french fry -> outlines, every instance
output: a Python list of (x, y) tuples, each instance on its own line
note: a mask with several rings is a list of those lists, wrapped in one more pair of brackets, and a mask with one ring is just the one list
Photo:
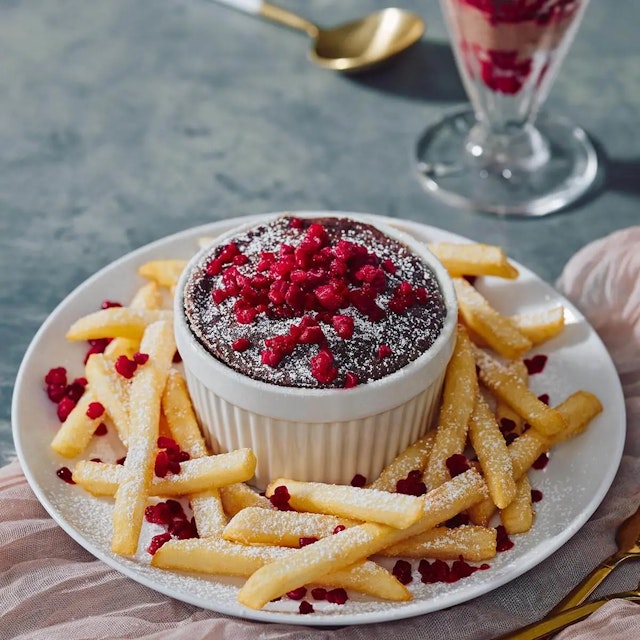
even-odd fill
[(365, 521), (377, 522), (401, 529), (406, 528), (420, 519), (423, 512), (422, 500), (415, 496), (389, 493), (372, 489), (312, 482), (300, 482), (289, 479), (280, 478), (271, 482), (267, 487), (265, 495), (270, 498), (278, 487), (285, 486), (289, 494), (288, 504), (296, 510), (328, 514)]
[(105, 418), (90, 419), (87, 415), (87, 411), (91, 403), (100, 401), (91, 389), (87, 389), (61, 426), (51, 442), (51, 448), (57, 453), (68, 458), (75, 457), (84, 451), (88, 445), (96, 429)]
[[(163, 478), (153, 477), (149, 490), (149, 495), (162, 496), (176, 496), (206, 491), (212, 488), (250, 479), (254, 474), (256, 463), (255, 454), (249, 449), (239, 449), (232, 452), (188, 460), (180, 463), (180, 473), (167, 475)], [(74, 481), (95, 496), (111, 496), (116, 494), (118, 487), (126, 477), (125, 466), (84, 460), (77, 463), (73, 472)]]
[(129, 381), (118, 374), (114, 367), (114, 361), (102, 354), (94, 354), (89, 357), (85, 367), (85, 373), (89, 387), (100, 403), (104, 406), (116, 429), (122, 443), (126, 445), (129, 432)]
[(503, 250), (497, 246), (475, 243), (466, 244), (458, 243), (439, 242), (429, 244), (428, 247), (443, 264), (452, 277), (473, 276), (495, 276), (510, 279), (518, 278), (519, 272), (509, 261)]
[(502, 509), (500, 515), (503, 526), (508, 534), (513, 535), (527, 532), (531, 529), (533, 522), (534, 515), (531, 497), (531, 486), (527, 476), (523, 475), (517, 483), (517, 491), (513, 500), (506, 508)]
[(477, 393), (474, 410), (469, 422), (469, 438), (472, 446), (477, 456), (493, 502), (501, 509), (506, 507), (513, 499), (516, 493), (516, 484), (514, 480), (512, 463), (505, 440), (490, 408), (480, 393)]
[[(501, 427), (506, 423), (503, 421), (509, 421), (507, 424), (513, 423), (513, 428), (510, 430), (517, 434), (520, 434), (524, 425), (524, 420), (504, 402), (499, 399), (496, 400), (495, 413), (496, 419)], [(522, 360), (515, 360), (508, 363), (506, 367), (508, 371), (519, 378), (526, 384), (528, 381), (528, 372), (526, 366)]]
[[(557, 444), (582, 432), (593, 418), (597, 416), (602, 410), (602, 406), (597, 397), (589, 392), (581, 390), (570, 396), (560, 404), (556, 408), (565, 421), (566, 427), (560, 432), (550, 437), (546, 437), (534, 429), (529, 429), (513, 441), (508, 447), (513, 469), (513, 476), (517, 483), (524, 476), (541, 454), (547, 451)], [(469, 510), (469, 514), (473, 523), (486, 526), (495, 511), (495, 505), (491, 499), (487, 499), (474, 504)]]
[(395, 492), (397, 482), (407, 477), (410, 472), (416, 470), (423, 470), (427, 463), (432, 449), (436, 431), (430, 430), (422, 437), (408, 447), (402, 452), (388, 465), (383, 470), (377, 479), (367, 486), (369, 488), (384, 491)]
[(460, 315), (463, 321), (473, 332), (477, 334), (493, 349), (502, 356), (511, 359), (517, 359), (532, 348), (532, 342), (520, 332), (509, 318), (497, 312), (482, 295), (468, 282), (462, 278), (453, 278), (458, 301)]
[(222, 537), (228, 540), (246, 544), (266, 544), (287, 547), (299, 548), (301, 538), (314, 538), (319, 539), (333, 534), (337, 526), (354, 526), (357, 522), (331, 515), (312, 513), (303, 513), (291, 511), (265, 510), (259, 507), (249, 507), (238, 512), (229, 522), (223, 532)]
[(379, 555), (387, 557), (405, 557), (418, 559), (425, 558), (448, 560), (457, 560), (462, 556), (466, 561), (477, 562), (492, 559), (496, 554), (496, 530), (492, 527), (488, 527), (472, 525), (463, 525), (455, 528), (449, 528), (442, 526), (431, 529), (423, 533), (395, 544), (380, 551)]
[(208, 455), (208, 450), (199, 428), (184, 379), (178, 371), (170, 370), (162, 397), (162, 409), (173, 438), (183, 451), (188, 452), (192, 458), (202, 457)]
[(161, 260), (150, 261), (141, 265), (138, 269), (138, 274), (151, 280), (164, 287), (171, 289), (175, 287), (183, 270), (187, 264), (187, 260), (171, 259)]
[(212, 488), (206, 491), (194, 494), (189, 497), (189, 503), (192, 510), (198, 533), (200, 538), (206, 538), (216, 536), (220, 536), (224, 528), (227, 524), (227, 517), (224, 511), (218, 488)]
[(512, 315), (511, 320), (520, 332), (530, 340), (535, 345), (540, 344), (560, 334), (564, 328), (564, 307), (560, 305), (540, 312)]
[(485, 482), (477, 471), (470, 469), (421, 497), (425, 512), (420, 520), (406, 529), (397, 529), (387, 525), (370, 522), (352, 527), (297, 550), (289, 557), (284, 557), (260, 568), (250, 576), (238, 594), (238, 601), (251, 608), (258, 609), (271, 600), (301, 585), (315, 582), (322, 576), (355, 563), (391, 545), (435, 527), (488, 495)]
[(141, 352), (150, 355), (147, 363), (138, 369), (131, 384), (130, 399), (130, 410), (131, 428), (129, 434), (128, 452), (124, 464), (124, 476), (116, 492), (113, 513), (113, 525), (112, 552), (123, 555), (130, 555), (136, 552), (146, 504), (152, 481), (160, 414), (160, 399), (175, 351), (172, 322), (160, 321), (151, 324), (146, 328), (141, 343)]
[(556, 410), (546, 405), (515, 375), (511, 373), (497, 361), (488, 354), (480, 349), (476, 349), (476, 362), (480, 369), (479, 376), (481, 382), (498, 398), (508, 405), (531, 425), (547, 436), (559, 432), (566, 427), (566, 423), (562, 415)]
[(162, 320), (172, 322), (172, 311), (166, 310), (153, 310), (135, 309), (128, 307), (112, 307), (92, 313), (77, 320), (69, 329), (66, 335), (67, 339), (73, 341), (103, 338), (126, 338), (136, 340), (140, 340), (145, 330), (150, 324)]
[(275, 508), (271, 503), (269, 499), (261, 495), (244, 483), (233, 483), (219, 488), (222, 504), (225, 512), (230, 519), (243, 509), (250, 507), (259, 507), (263, 509), (267, 509), (274, 510)]
[[(138, 289), (131, 301), (129, 307), (135, 309), (156, 310), (161, 308), (161, 297), (156, 282), (150, 282)], [(139, 340), (123, 338), (114, 338), (107, 346), (104, 351), (104, 354), (115, 360), (118, 356), (123, 355), (130, 357), (139, 349)]]
[[(151, 561), (152, 565), (159, 568), (205, 573), (248, 577), (266, 565), (288, 557), (293, 557), (297, 550), (282, 547), (242, 545), (219, 538), (172, 540), (166, 543), (156, 552)], [(314, 580), (314, 584), (332, 587), (340, 587), (356, 591), (378, 598), (393, 601), (406, 601), (411, 599), (411, 593), (393, 575), (377, 563), (370, 561), (363, 561), (318, 577)]]
[(456, 344), (446, 371), (439, 417), (433, 447), (428, 460), (425, 473), (425, 482), (428, 487), (435, 488), (451, 478), (445, 462), (453, 454), (462, 453), (466, 445), (468, 422), (473, 410), (478, 387), (473, 349), (466, 330), (462, 325), (458, 325)]

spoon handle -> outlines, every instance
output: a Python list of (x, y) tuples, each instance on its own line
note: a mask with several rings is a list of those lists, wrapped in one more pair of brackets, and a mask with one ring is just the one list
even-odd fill
[(225, 5), (243, 12), (264, 17), (272, 21), (306, 33), (313, 38), (317, 37), (319, 30), (317, 26), (304, 18), (294, 13), (265, 1), (266, 0), (212, 0), (215, 2)]

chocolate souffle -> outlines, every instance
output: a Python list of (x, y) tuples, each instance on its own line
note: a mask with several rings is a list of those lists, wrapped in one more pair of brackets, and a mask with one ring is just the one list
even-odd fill
[(204, 256), (190, 275), (185, 288), (184, 311), (191, 330), (201, 345), (217, 359), (233, 369), (253, 379), (276, 385), (303, 388), (347, 388), (379, 379), (400, 370), (430, 348), (442, 330), (446, 313), (442, 292), (433, 271), (405, 245), (366, 223), (342, 217), (301, 218), (281, 216), (239, 234)]

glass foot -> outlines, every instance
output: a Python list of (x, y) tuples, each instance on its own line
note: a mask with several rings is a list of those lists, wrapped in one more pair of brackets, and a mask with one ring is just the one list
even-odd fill
[(544, 157), (544, 162), (534, 162), (529, 166), (526, 162), (510, 163), (508, 153), (496, 153), (488, 158), (474, 141), (476, 120), (470, 108), (449, 114), (425, 131), (418, 141), (416, 149), (418, 176), (426, 189), (447, 203), (458, 207), (502, 215), (541, 216), (557, 211), (578, 199), (591, 187), (597, 176), (598, 162), (595, 150), (584, 131), (566, 119), (541, 115), (529, 132), (529, 137), (538, 140), (543, 148), (536, 151), (536, 158)]

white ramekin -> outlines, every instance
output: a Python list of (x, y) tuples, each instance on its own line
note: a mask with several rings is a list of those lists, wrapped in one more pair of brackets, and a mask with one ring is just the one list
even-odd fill
[[(321, 212), (310, 217), (346, 217), (373, 225), (387, 235), (405, 244), (431, 267), (440, 285), (447, 313), (442, 330), (432, 346), (421, 356), (398, 371), (381, 379), (348, 389), (308, 389), (285, 387), (255, 380), (228, 367), (209, 353), (194, 337), (185, 318), (183, 298), (185, 286), (190, 273), (213, 248), (239, 233), (275, 217), (269, 214), (261, 221), (245, 224), (226, 233), (193, 257), (183, 272), (175, 295), (175, 334), (194, 408), (204, 433), (214, 451), (223, 452), (245, 447), (252, 448), (258, 461), (253, 484), (262, 489), (272, 479), (283, 477), (299, 480), (349, 484), (355, 474), (361, 474), (371, 482), (396, 455), (426, 432), (432, 423), (437, 411), (445, 370), (454, 347), (457, 316), (457, 303), (452, 281), (445, 269), (424, 244), (378, 220), (375, 216), (335, 214)], [(289, 215), (304, 217), (294, 212)]]

